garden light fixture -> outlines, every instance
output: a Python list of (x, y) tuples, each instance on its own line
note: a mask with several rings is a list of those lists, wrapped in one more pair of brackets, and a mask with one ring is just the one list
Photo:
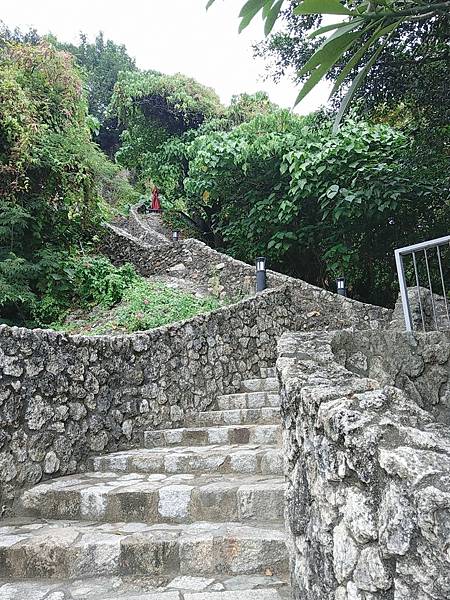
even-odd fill
[(258, 257), (256, 260), (256, 292), (260, 292), (266, 289), (266, 257)]
[(342, 296), (346, 297), (347, 296), (347, 292), (346, 283), (345, 277), (340, 277), (336, 279), (337, 293)]

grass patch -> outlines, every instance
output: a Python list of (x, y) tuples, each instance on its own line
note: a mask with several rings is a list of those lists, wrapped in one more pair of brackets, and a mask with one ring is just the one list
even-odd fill
[(212, 311), (220, 306), (219, 301), (213, 298), (198, 298), (191, 294), (175, 290), (161, 284), (155, 284), (142, 280), (137, 282), (125, 292), (122, 303), (117, 312), (117, 322), (120, 327), (126, 328), (129, 332), (144, 329), (152, 329), (170, 323), (190, 318), (198, 314)]
[(64, 322), (52, 324), (52, 328), (69, 333), (82, 333), (88, 335), (96, 335), (110, 333), (132, 333), (138, 331), (144, 331), (168, 324), (184, 320), (219, 308), (222, 304), (216, 299), (211, 297), (205, 298), (199, 298), (192, 294), (170, 288), (162, 284), (150, 282), (143, 278), (137, 277), (123, 293), (120, 303), (110, 309), (100, 305), (92, 306), (89, 311), (78, 311), (70, 313)]

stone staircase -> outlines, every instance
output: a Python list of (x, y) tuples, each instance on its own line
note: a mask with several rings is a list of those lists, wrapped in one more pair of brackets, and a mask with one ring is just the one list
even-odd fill
[(278, 386), (273, 369), (262, 369), (261, 378), (243, 381), (241, 393), (221, 396), (217, 399), (216, 410), (202, 412), (183, 428), (145, 432), (143, 448), (96, 457), (91, 460), (91, 471), (46, 482), (24, 492), (17, 508), (18, 517), (0, 522), (0, 600), (277, 600), (291, 598), (287, 584), (288, 562), (284, 528), (284, 486)]

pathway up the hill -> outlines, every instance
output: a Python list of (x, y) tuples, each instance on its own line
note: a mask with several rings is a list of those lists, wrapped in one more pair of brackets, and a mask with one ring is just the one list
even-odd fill
[(49, 481), (23, 492), (17, 512), (18, 516), (0, 523), (0, 600), (285, 600), (291, 597), (288, 586), (288, 561), (284, 528), (284, 485), (278, 386), (273, 370), (263, 369), (260, 378), (243, 382), (241, 393), (220, 396), (217, 400), (215, 409), (201, 413), (180, 429), (149, 431), (145, 434), (145, 447), (92, 458), (91, 472)]

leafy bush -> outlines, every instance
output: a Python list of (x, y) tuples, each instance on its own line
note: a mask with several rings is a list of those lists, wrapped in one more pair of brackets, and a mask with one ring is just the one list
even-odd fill
[(391, 305), (396, 295), (393, 249), (411, 242), (444, 234), (449, 223), (448, 181), (430, 183), (430, 171), (426, 168), (411, 171), (411, 144), (404, 134), (388, 126), (349, 119), (336, 134), (332, 134), (331, 125), (323, 116), (301, 118), (284, 110), (259, 116), (229, 131), (220, 131), (198, 136), (188, 147), (188, 174), (184, 186), (190, 212), (207, 221), (218, 244), (236, 257), (251, 262), (256, 255), (267, 255), (272, 266), (323, 287), (332, 287), (336, 276), (345, 273), (351, 283), (353, 295), (362, 300)]
[[(82, 81), (70, 55), (56, 50), (51, 45), (42, 42), (32, 46), (12, 43), (0, 48), (0, 314), (3, 321), (22, 323), (34, 318), (38, 304), (42, 307), (41, 294), (49, 264), (57, 262), (61, 252), (73, 253), (73, 249), (89, 244), (98, 233), (99, 225), (105, 215), (105, 205), (100, 194), (108, 186), (123, 195), (126, 202), (133, 194), (126, 182), (118, 181), (118, 168), (111, 164), (91, 140), (92, 119), (88, 118)], [(53, 303), (47, 296), (48, 313), (53, 313)]]
[(66, 252), (57, 253), (44, 251), (41, 256), (40, 266), (41, 270), (41, 277), (39, 286), (41, 294), (38, 300), (33, 303), (32, 316), (38, 325), (46, 325), (62, 320), (66, 312), (73, 307), (86, 308), (90, 306), (98, 306), (108, 309), (121, 301), (126, 291), (139, 277), (133, 267), (127, 264), (119, 268), (113, 266), (106, 257), (91, 255), (79, 255), (71, 256)]
[[(214, 298), (198, 298), (192, 294), (172, 289), (162, 284), (152, 283), (143, 278), (137, 276), (120, 291), (120, 302), (109, 307), (104, 302), (100, 304), (92, 304), (85, 306), (85, 310), (71, 309), (66, 316), (51, 324), (52, 328), (70, 333), (82, 333), (88, 335), (95, 335), (109, 333), (130, 333), (141, 330), (146, 330), (187, 319), (199, 314), (206, 313), (219, 307), (219, 301)], [(118, 277), (122, 276), (117, 272)]]

